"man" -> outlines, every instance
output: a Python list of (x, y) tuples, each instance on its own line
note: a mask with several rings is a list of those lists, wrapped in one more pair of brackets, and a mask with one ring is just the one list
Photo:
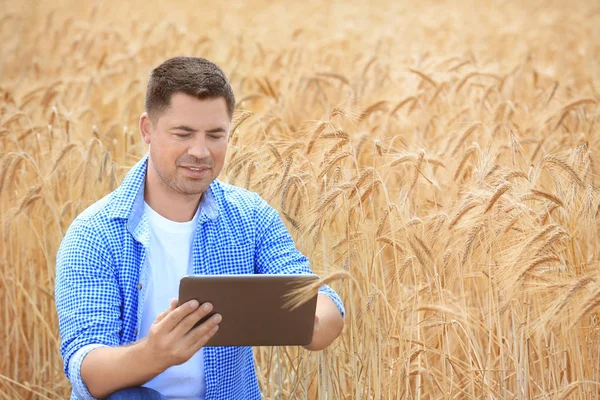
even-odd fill
[[(152, 72), (147, 89), (145, 111), (140, 117), (139, 126), (144, 142), (149, 145), (149, 153), (132, 168), (119, 188), (87, 209), (75, 219), (64, 238), (58, 253), (55, 293), (65, 371), (73, 387), (72, 399), (105, 398), (252, 399), (261, 398), (251, 347), (202, 347), (217, 331), (222, 317), (218, 315), (195, 328), (194, 324), (211, 311), (212, 306), (194, 301), (177, 306), (179, 279), (186, 274), (311, 273), (308, 261), (296, 248), (278, 213), (256, 194), (215, 180), (223, 168), (235, 101), (229, 82), (219, 67), (202, 58), (178, 57), (166, 61)], [(324, 285), (319, 292), (312, 343), (305, 348), (319, 351), (331, 344), (343, 328), (343, 305), (336, 293)]]

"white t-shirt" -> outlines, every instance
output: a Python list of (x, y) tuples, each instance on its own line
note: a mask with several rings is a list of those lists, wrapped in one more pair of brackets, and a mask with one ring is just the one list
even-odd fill
[[(156, 212), (145, 203), (145, 210), (151, 234), (150, 247), (147, 255), (148, 281), (142, 316), (140, 337), (145, 337), (157, 316), (169, 307), (171, 298), (178, 298), (179, 282), (182, 277), (192, 272), (192, 245), (197, 226), (197, 214), (191, 221), (182, 223), (172, 221), (165, 218)], [(204, 399), (205, 393), (205, 379), (203, 365), (202, 351), (199, 351), (189, 360), (183, 364), (171, 367), (150, 381), (143, 385), (158, 391), (169, 399)]]

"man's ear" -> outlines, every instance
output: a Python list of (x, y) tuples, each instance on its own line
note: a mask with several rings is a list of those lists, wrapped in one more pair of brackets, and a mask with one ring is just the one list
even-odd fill
[(139, 123), (139, 127), (142, 138), (144, 142), (145, 143), (149, 145), (151, 142), (151, 135), (153, 131), (153, 126), (149, 116), (146, 111), (140, 116)]

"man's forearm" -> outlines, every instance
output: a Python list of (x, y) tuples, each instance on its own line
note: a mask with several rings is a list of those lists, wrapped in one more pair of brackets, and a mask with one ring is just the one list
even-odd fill
[(151, 360), (144, 346), (146, 341), (142, 341), (130, 346), (114, 347), (102, 347), (92, 350), (84, 359), (81, 366), (81, 376), (91, 395), (96, 398), (104, 398), (121, 389), (141, 385), (152, 379), (162, 372), (161, 368), (157, 365), (156, 360)]
[(319, 294), (318, 297), (316, 310), (317, 324), (316, 328), (313, 334), (313, 339), (311, 344), (305, 347), (306, 349), (315, 351), (317, 350), (321, 350), (329, 346), (339, 335), (343, 328), (344, 322), (343, 318), (334, 302), (326, 294)]

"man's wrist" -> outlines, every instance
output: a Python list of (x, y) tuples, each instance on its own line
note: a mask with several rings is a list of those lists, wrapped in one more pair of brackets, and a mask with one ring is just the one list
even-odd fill
[(156, 357), (147, 339), (145, 338), (135, 343), (131, 348), (133, 358), (140, 361), (140, 365), (145, 365), (148, 373), (154, 377), (165, 371), (169, 366), (163, 365), (159, 357)]

